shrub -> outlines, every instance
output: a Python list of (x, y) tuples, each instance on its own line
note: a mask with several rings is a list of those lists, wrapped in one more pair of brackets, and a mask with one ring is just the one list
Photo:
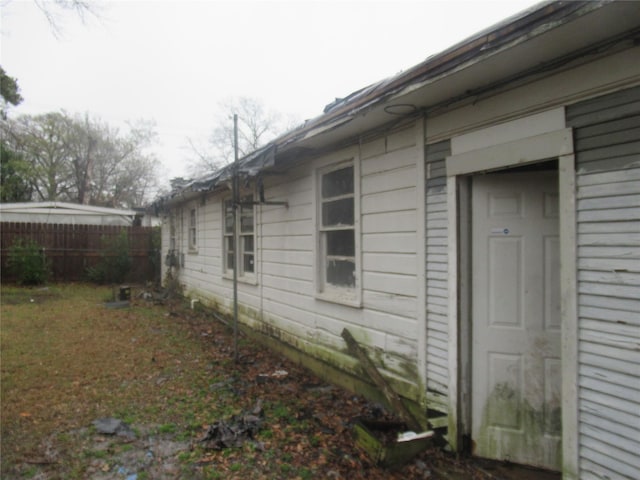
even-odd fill
[(7, 264), (10, 273), (16, 277), (18, 282), (23, 285), (38, 285), (46, 282), (50, 275), (51, 271), (50, 262), (45, 256), (44, 249), (33, 240), (29, 240), (17, 239), (9, 249)]
[(111, 239), (102, 236), (102, 248), (101, 259), (95, 266), (87, 268), (87, 275), (90, 280), (97, 283), (120, 283), (124, 281), (130, 272), (132, 267), (132, 262), (129, 253), (129, 242), (127, 232), (123, 229), (119, 235)]

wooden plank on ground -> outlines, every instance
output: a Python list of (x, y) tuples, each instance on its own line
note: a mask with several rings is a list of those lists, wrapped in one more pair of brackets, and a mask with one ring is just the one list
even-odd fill
[(347, 328), (344, 328), (341, 334), (347, 344), (349, 350), (360, 362), (361, 366), (374, 383), (378, 386), (387, 400), (393, 408), (407, 424), (410, 429), (419, 432), (422, 428), (419, 423), (408, 410), (397, 393), (393, 390), (389, 384), (380, 373), (371, 360), (364, 349), (359, 345)]

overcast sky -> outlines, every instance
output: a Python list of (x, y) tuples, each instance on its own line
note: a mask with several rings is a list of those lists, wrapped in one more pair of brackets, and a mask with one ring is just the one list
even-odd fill
[(366, 1), (230, 1), (103, 1), (99, 20), (89, 19), (85, 23), (70, 13), (63, 17), (62, 34), (57, 38), (33, 0), (0, 0), (1, 22), (0, 63), (8, 74), (17, 79), (25, 101), (10, 115), (44, 113), (63, 109), (70, 113), (91, 113), (115, 126), (139, 119), (154, 120), (160, 139), (154, 151), (161, 163), (163, 179), (186, 174), (185, 165), (192, 153), (185, 146), (187, 137), (204, 139), (214, 127), (220, 101), (232, 97), (245, 96), (259, 98), (267, 107), (302, 120), (319, 116), (327, 103), (406, 69), (481, 30), (538, 2), (530, 0)]

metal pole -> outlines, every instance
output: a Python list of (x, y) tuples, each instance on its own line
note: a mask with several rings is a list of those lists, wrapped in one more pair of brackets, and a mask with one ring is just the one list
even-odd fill
[(234, 163), (232, 181), (233, 226), (233, 305), (234, 327), (234, 361), (238, 363), (238, 280), (239, 250), (238, 216), (239, 198), (239, 194), (238, 189), (239, 185), (238, 178), (238, 117), (235, 113), (233, 117), (234, 123)]

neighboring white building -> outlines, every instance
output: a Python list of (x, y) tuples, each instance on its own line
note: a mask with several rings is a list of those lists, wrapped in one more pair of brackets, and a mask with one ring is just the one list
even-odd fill
[[(376, 393), (348, 353), (340, 332), (348, 328), (392, 385), (426, 424), (447, 428), (447, 439), (455, 450), (471, 444), (476, 455), (560, 470), (567, 479), (637, 478), (640, 467), (640, 119), (640, 2), (545, 2), (488, 29), (402, 73), (335, 102), (321, 115), (241, 161), (242, 201), (238, 226), (232, 224), (228, 170), (194, 181), (155, 204), (164, 212), (162, 256), (189, 296), (227, 313), (232, 311), (234, 254), (239, 255), (239, 320), (270, 343), (334, 382), (375, 397)], [(234, 227), (238, 229), (238, 246), (233, 243)]]
[(24, 222), (54, 224), (94, 225), (132, 226), (136, 220), (145, 226), (155, 226), (142, 214), (133, 210), (117, 209), (61, 202), (49, 201), (45, 202), (5, 203), (0, 203), (0, 222)]

